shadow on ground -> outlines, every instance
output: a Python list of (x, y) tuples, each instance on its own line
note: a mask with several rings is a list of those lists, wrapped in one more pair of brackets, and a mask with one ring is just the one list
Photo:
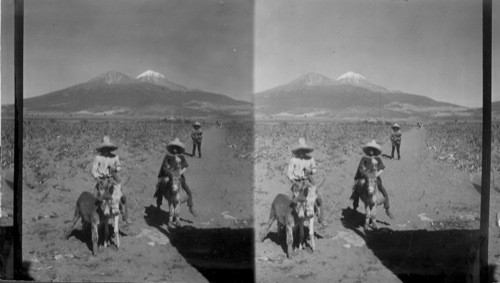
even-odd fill
[(17, 271), (14, 270), (14, 260), (13, 237), (13, 233), (14, 231), (12, 226), (7, 227), (0, 227), (0, 280), (14, 280), (32, 281), (34, 280), (29, 274), (31, 263), (28, 261), (23, 261), (21, 268)]
[[(71, 230), (70, 234), (63, 237), (67, 239), (74, 236), (78, 240), (83, 243), (85, 243), (89, 251), (92, 251), (93, 247), (92, 238), (91, 224), (85, 221), (81, 221), (81, 228), (78, 228), (78, 224), (74, 229)], [(102, 248), (104, 244), (104, 226), (99, 224), (98, 233), (98, 248)], [(108, 223), (108, 232), (109, 232), (108, 236), (110, 241), (109, 243), (116, 248), (114, 240), (115, 236), (113, 225)], [(128, 235), (120, 229), (119, 233), (122, 237)], [(94, 251), (97, 253), (100, 251)]]
[(170, 229), (166, 229), (162, 227), (168, 220), (168, 212), (160, 211), (154, 206), (145, 207), (145, 219), (147, 224), (157, 229), (168, 237), (171, 243), (187, 261), (191, 265), (197, 269), (209, 282), (254, 282), (255, 278), (254, 273), (255, 268), (254, 259), (253, 236), (255, 231), (251, 228), (234, 229), (226, 228), (217, 228), (199, 229), (192, 226), (183, 226), (182, 228)]
[(342, 222), (345, 227), (353, 231), (365, 240), (366, 244), (387, 268), (393, 272), (396, 276), (404, 282), (466, 282), (469, 276), (470, 250), (477, 242), (479, 238), (479, 230), (460, 230), (456, 229), (444, 230), (416, 230), (396, 231), (386, 228), (366, 232), (361, 228), (364, 220), (364, 215), (347, 207), (342, 212)]

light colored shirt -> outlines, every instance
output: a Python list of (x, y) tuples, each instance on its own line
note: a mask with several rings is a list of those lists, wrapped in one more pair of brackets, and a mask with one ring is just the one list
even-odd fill
[(301, 159), (296, 157), (292, 157), (289, 164), (287, 175), (290, 180), (290, 181), (307, 178), (306, 177), (305, 172), (305, 170), (311, 171), (313, 175), (317, 173), (317, 167), (314, 158), (310, 157), (308, 157), (305, 159)]
[(94, 160), (91, 173), (97, 180), (97, 178), (110, 177), (111, 175), (110, 168), (116, 169), (118, 172), (121, 170), (121, 166), (118, 155), (113, 155), (109, 157), (100, 155), (97, 155)]

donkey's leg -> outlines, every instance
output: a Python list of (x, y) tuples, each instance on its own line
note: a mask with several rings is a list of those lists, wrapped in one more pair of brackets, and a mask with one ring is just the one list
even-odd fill
[(365, 210), (365, 219), (364, 228), (365, 230), (369, 230), (370, 218), (371, 213), (370, 208), (368, 205), (366, 205)]
[(371, 210), (370, 219), (371, 217), (371, 225), (373, 229), (378, 229), (376, 222), (376, 206), (375, 204)]
[(314, 223), (315, 217), (312, 217), (309, 221), (309, 235), (311, 243), (311, 248), (314, 252), (315, 247), (314, 232)]
[(169, 219), (168, 224), (169, 226), (173, 224), (174, 210), (173, 202), (172, 204), (169, 200)]
[(108, 217), (103, 217), (100, 223), (104, 225), (104, 248), (107, 248), (109, 240), (109, 224)]
[[(266, 226), (266, 228), (264, 228), (262, 235), (261, 233), (260, 241), (263, 242), (267, 235), (269, 230), (271, 227), (275, 219), (274, 215), (274, 211), (271, 210), (271, 211), (268, 222)], [(278, 221), (278, 239), (279, 237), (281, 228)]]
[(119, 230), (119, 225), (118, 227), (119, 221), (119, 215), (115, 215), (114, 218), (114, 232), (116, 239), (116, 245), (117, 249), (118, 249), (120, 245)]
[(174, 212), (174, 222), (177, 227), (181, 227), (180, 219), (179, 214), (180, 216), (180, 203), (178, 203), (175, 205)]
[(293, 236), (293, 224), (289, 223), (286, 227), (286, 238), (287, 250), (287, 254), (288, 258), (291, 258), (292, 254)]
[(299, 227), (299, 250), (301, 250), (303, 249), (304, 237), (304, 224), (303, 220), (300, 220)]

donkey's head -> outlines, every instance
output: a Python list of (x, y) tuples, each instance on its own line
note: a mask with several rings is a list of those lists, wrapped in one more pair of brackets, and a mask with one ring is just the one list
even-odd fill
[(181, 175), (179, 170), (173, 170), (169, 172), (168, 177), (171, 187), (173, 192), (177, 192), (179, 190), (181, 179)]
[(301, 219), (305, 218), (306, 214), (306, 206), (307, 200), (303, 195), (298, 195), (294, 200), (293, 198), (292, 203), (291, 205), (295, 211), (299, 219)]
[(377, 178), (376, 174), (374, 170), (369, 170), (364, 173), (365, 182), (365, 186), (367, 186), (367, 191), (369, 195), (372, 195), (376, 193), (377, 187)]

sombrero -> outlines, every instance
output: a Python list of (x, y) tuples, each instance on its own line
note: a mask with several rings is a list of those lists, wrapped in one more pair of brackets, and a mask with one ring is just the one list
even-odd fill
[(172, 151), (175, 147), (179, 153), (181, 153), (185, 152), (185, 147), (183, 143), (177, 138), (176, 138), (168, 144), (167, 145), (166, 147), (169, 152), (173, 152)]
[(195, 122), (193, 125), (193, 127), (197, 127), (195, 126), (201, 127), (201, 124), (199, 122)]
[(109, 149), (109, 151), (112, 151), (117, 149), (118, 147), (110, 141), (110, 140), (109, 136), (104, 136), (102, 140), (101, 144), (99, 144), (96, 148), (96, 150), (101, 150), (105, 148)]
[(364, 151), (367, 155), (368, 154), (368, 150), (371, 149), (375, 150), (374, 154), (377, 155), (378, 155), (382, 152), (381, 147), (374, 139), (363, 146), (363, 153)]
[(304, 138), (300, 138), (299, 141), (299, 146), (294, 148), (292, 151), (293, 154), (298, 154), (296, 153), (302, 152), (306, 153), (306, 154), (311, 152), (314, 150), (313, 148), (308, 146), (306, 143)]
[(392, 126), (392, 128), (396, 128), (400, 129), (400, 126), (396, 123), (395, 122)]

